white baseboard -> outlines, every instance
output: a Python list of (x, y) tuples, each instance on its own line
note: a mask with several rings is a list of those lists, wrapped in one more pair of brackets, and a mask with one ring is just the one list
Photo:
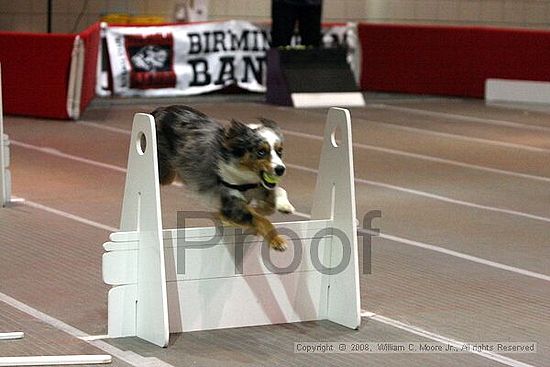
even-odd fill
[(550, 82), (514, 80), (494, 79), (487, 79), (485, 87), (485, 100), (488, 102), (508, 102), (527, 103), (550, 104)]
[(303, 108), (330, 107), (360, 107), (365, 106), (365, 101), (361, 92), (342, 92), (338, 93), (292, 93), (291, 96), (294, 107)]

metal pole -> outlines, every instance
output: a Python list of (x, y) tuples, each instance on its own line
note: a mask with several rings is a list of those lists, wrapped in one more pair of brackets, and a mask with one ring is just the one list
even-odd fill
[(47, 0), (47, 33), (51, 33), (52, 31), (52, 0)]

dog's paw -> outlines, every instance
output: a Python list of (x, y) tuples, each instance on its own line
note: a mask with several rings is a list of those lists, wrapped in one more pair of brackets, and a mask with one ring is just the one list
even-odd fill
[(276, 209), (281, 213), (286, 214), (293, 214), (295, 211), (295, 207), (287, 200), (284, 201), (280, 203), (277, 203)]
[(286, 240), (281, 236), (279, 235), (275, 235), (270, 241), (270, 247), (275, 250), (277, 251), (281, 251), (281, 252), (286, 250), (288, 245), (287, 244)]

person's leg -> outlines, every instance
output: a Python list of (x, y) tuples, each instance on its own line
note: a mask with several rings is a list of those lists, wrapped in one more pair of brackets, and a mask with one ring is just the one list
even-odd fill
[(301, 44), (305, 46), (310, 46), (319, 47), (321, 42), (321, 27), (322, 5), (309, 5), (305, 6), (301, 6), (299, 10), (298, 23), (299, 21), (299, 31), (301, 39)]
[(272, 40), (272, 47), (286, 46), (290, 44), (292, 36), (294, 32), (295, 25), (297, 18), (297, 10), (295, 6), (282, 1), (272, 0), (272, 30), (271, 34)]

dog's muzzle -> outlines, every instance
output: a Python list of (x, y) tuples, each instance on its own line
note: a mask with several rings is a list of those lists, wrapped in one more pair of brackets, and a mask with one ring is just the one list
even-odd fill
[(260, 175), (261, 179), (261, 182), (264, 187), (270, 190), (273, 190), (277, 185), (281, 178), (284, 174), (287, 168), (283, 165), (277, 165), (274, 169), (274, 174), (269, 173), (265, 171), (262, 171)]

